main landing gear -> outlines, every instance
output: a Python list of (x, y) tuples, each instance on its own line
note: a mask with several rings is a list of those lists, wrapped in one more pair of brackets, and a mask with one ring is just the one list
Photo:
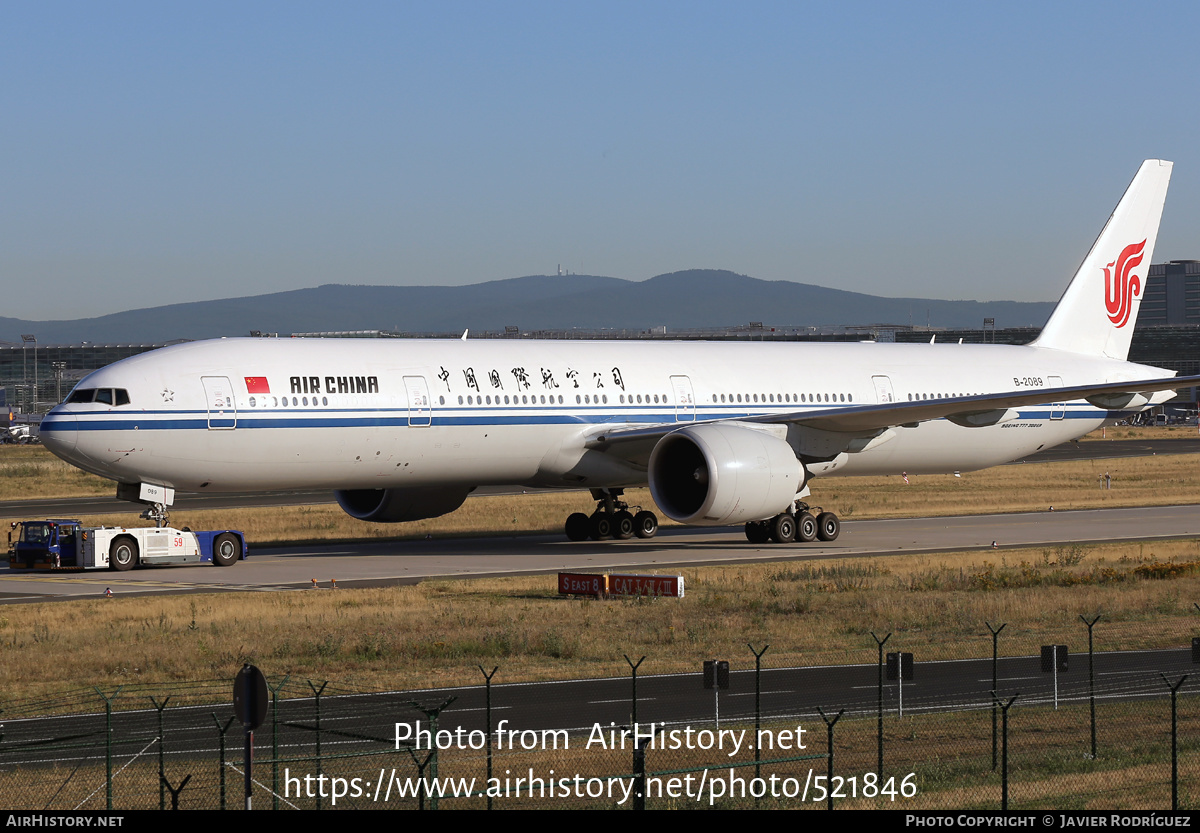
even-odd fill
[(597, 508), (591, 516), (581, 513), (573, 513), (566, 519), (565, 530), (568, 538), (573, 541), (610, 539), (624, 540), (636, 537), (646, 539), (655, 537), (658, 527), (658, 520), (655, 514), (637, 507), (631, 508), (639, 510), (635, 513), (630, 511), (631, 507), (620, 499), (623, 489), (592, 489), (592, 496), (597, 502)]
[(745, 532), (747, 539), (753, 544), (762, 544), (770, 542), (784, 544), (799, 541), (807, 543), (815, 540), (834, 541), (840, 533), (840, 523), (838, 518), (833, 512), (824, 512), (818, 507), (815, 516), (806, 502), (797, 502), (794, 512), (782, 513), (770, 519), (745, 523)]

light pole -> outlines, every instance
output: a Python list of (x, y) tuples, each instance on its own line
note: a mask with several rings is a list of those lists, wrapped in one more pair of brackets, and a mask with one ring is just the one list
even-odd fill
[(51, 364), (55, 380), (56, 388), (56, 403), (62, 403), (61, 388), (61, 382), (66, 366), (66, 362), (60, 361), (53, 361)]
[[(29, 334), (22, 334), (23, 352), (23, 383), (26, 397), (27, 397), (24, 410), (29, 413), (36, 411), (36, 379), (37, 375), (36, 364), (37, 357), (36, 348), (37, 341), (35, 335)], [(32, 401), (28, 400), (29, 394), (29, 382), (27, 364), (27, 348), (31, 342), (34, 346), (34, 377)]]

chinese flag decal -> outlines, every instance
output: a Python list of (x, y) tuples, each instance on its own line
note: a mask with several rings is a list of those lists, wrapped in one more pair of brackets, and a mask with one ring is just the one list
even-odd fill
[(249, 394), (265, 394), (270, 393), (269, 384), (266, 377), (244, 377), (247, 390)]

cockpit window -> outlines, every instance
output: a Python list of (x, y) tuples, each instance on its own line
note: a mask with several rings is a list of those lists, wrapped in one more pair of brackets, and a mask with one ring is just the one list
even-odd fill
[(130, 398), (126, 389), (92, 389), (77, 389), (72, 392), (66, 401), (71, 404), (81, 404), (94, 402), (103, 404), (119, 406), (130, 404)]

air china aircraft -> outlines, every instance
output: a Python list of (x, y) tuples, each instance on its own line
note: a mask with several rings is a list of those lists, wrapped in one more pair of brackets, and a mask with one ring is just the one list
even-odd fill
[(117, 496), (165, 507), (176, 490), (203, 492), (329, 488), (347, 514), (367, 521), (400, 522), (438, 516), (459, 508), (472, 490), (485, 484), (590, 490), (598, 508), (566, 519), (570, 539), (652, 537), (658, 517), (625, 504), (622, 489), (647, 483), (661, 512), (680, 523), (716, 526), (742, 524), (750, 541), (833, 540), (840, 529), (835, 513), (808, 511), (809, 483), (823, 476), (967, 471), (1000, 464), (1066, 441), (1173, 396), (1173, 391), (1200, 381), (1126, 361), (1144, 279), (1151, 258), (1173, 163), (1152, 159), (1143, 164), (1039, 336), (1031, 345), (782, 343), (438, 340), (223, 339), (182, 344), (129, 358), (90, 374), (41, 423), (42, 442), (65, 461), (118, 482)]

